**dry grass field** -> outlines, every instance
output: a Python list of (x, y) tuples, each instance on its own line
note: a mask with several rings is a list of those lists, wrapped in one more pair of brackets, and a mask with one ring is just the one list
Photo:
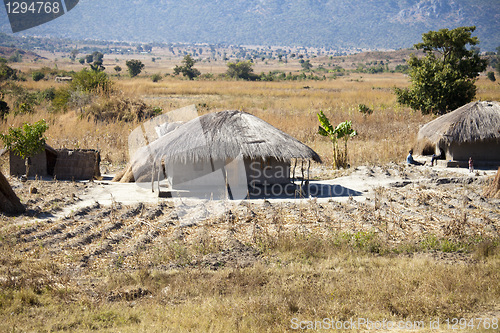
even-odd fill
[[(113, 101), (141, 101), (166, 112), (195, 103), (200, 114), (231, 109), (241, 110), (254, 114), (305, 143), (318, 152), (327, 166), (331, 163), (331, 143), (317, 134), (317, 112), (322, 109), (334, 124), (350, 119), (359, 135), (349, 142), (351, 170), (366, 170), (366, 176), (397, 173), (409, 180), (424, 179), (429, 181), (401, 187), (379, 188), (369, 194), (366, 202), (351, 200), (345, 202), (304, 200), (296, 203), (260, 203), (244, 204), (193, 225), (185, 225), (171, 201), (131, 206), (116, 203), (108, 207), (97, 204), (72, 211), (64, 218), (61, 213), (79, 202), (85, 193), (98, 185), (89, 183), (32, 180), (25, 185), (11, 178), (16, 192), (27, 206), (28, 214), (18, 217), (0, 215), (0, 332), (292, 332), (294, 321), (320, 321), (326, 318), (338, 321), (360, 320), (424, 323), (416, 332), (456, 331), (444, 321), (456, 318), (474, 319), (477, 327), (465, 326), (462, 331), (497, 331), (500, 314), (500, 200), (484, 198), (483, 190), (489, 179), (481, 174), (466, 177), (435, 174), (431, 171), (407, 168), (401, 163), (414, 142), (419, 126), (434, 118), (398, 105), (391, 88), (407, 86), (409, 79), (401, 74), (356, 74), (320, 81), (253, 82), (222, 80), (186, 80), (166, 76), (155, 84), (146, 74), (135, 78), (113, 77), (113, 97), (95, 96), (87, 107), (101, 110)], [(103, 166), (113, 171), (128, 162), (128, 135), (140, 121), (97, 120), (74, 105), (65, 112), (52, 110), (48, 103), (42, 101), (34, 113), (7, 117), (0, 125), (0, 131), (44, 118), (49, 124), (48, 143), (57, 148), (98, 148), (102, 151)], [(483, 100), (500, 100), (499, 84), (480, 77), (477, 98)], [(20, 85), (31, 91), (65, 87), (51, 80), (33, 81), (29, 79)], [(147, 63), (148, 74), (171, 71), (171, 66), (181, 60), (176, 59), (163, 62)], [(223, 73), (223, 63), (199, 65), (203, 72)], [(54, 58), (45, 63), (17, 65), (24, 71), (53, 64)], [(259, 64), (255, 71), (279, 69), (277, 63)], [(360, 103), (375, 111), (366, 117), (357, 110)], [(82, 67), (59, 60), (59, 69), (77, 69)], [(428, 322), (440, 319), (440, 329), (431, 329)], [(28, 192), (30, 184), (40, 189), (36, 195)], [(105, 65), (112, 69), (113, 61), (106, 59)], [(349, 331), (366, 331), (366, 325)]]

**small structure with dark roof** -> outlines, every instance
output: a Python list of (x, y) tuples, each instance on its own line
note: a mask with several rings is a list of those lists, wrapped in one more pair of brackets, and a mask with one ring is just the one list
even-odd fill
[(497, 102), (488, 102), (481, 101), (477, 102), (472, 102), (461, 107), (452, 112), (439, 117), (421, 127), (417, 140), (417, 147), (424, 155), (433, 154), (444, 154), (443, 159), (455, 161), (467, 161), (471, 156), (474, 161), (484, 162), (491, 164), (500, 163), (500, 104)]

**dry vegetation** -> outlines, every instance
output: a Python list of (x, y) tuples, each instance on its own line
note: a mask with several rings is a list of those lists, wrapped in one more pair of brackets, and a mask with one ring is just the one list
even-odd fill
[[(244, 205), (195, 225), (188, 225), (179, 217), (173, 204), (125, 206), (117, 203), (110, 207), (93, 206), (75, 211), (67, 218), (57, 218), (61, 210), (79, 202), (79, 197), (95, 184), (32, 181), (39, 191), (35, 196), (28, 193), (29, 186), (17, 184), (15, 190), (28, 207), (29, 214), (17, 218), (0, 215), (0, 331), (137, 332), (281, 332), (289, 330), (292, 317), (304, 320), (367, 318), (374, 320), (424, 320), (454, 318), (500, 318), (499, 200), (483, 198), (484, 177), (439, 181), (432, 175), (412, 175), (401, 166), (395, 166), (403, 176), (430, 178), (430, 183), (376, 190), (365, 204), (350, 200), (345, 203), (307, 201), (291, 204)], [(384, 165), (374, 171), (383, 174), (394, 171), (385, 167), (388, 162), (401, 162), (413, 143), (419, 126), (431, 119), (396, 105), (392, 87), (407, 85), (407, 78), (400, 74), (352, 75), (333, 80), (284, 82), (196, 81), (166, 78), (156, 84), (144, 77), (132, 79), (114, 78), (115, 98), (144, 102), (168, 111), (194, 103), (202, 113), (238, 108), (254, 114), (311, 146), (329, 164), (331, 144), (317, 134), (317, 112), (322, 109), (334, 124), (349, 119), (360, 135), (350, 142), (351, 165)], [(84, 116), (76, 106), (64, 113), (51, 111), (49, 105), (41, 104), (34, 114), (10, 116), (0, 126), (0, 130), (45, 118), (49, 122), (48, 143), (56, 147), (99, 148), (105, 164), (123, 165), (128, 159), (127, 136), (138, 125), (137, 121), (97, 121), (93, 116)], [(500, 91), (497, 84), (481, 78), (478, 83), (478, 99), (500, 100)], [(42, 90), (59, 85), (50, 81), (28, 82), (21, 83), (25, 88)], [(375, 111), (366, 117), (358, 111), (358, 104), (365, 104)], [(110, 101), (96, 98), (93, 102), (96, 107)]]
[[(486, 181), (484, 176), (444, 177), (426, 175), (428, 180), (401, 187), (379, 188), (364, 202), (349, 200), (344, 203), (310, 200), (293, 203), (246, 203), (221, 214), (212, 213), (192, 224), (186, 216), (198, 216), (200, 209), (215, 212), (228, 203), (209, 202), (201, 209), (199, 203), (181, 208), (168, 201), (158, 204), (126, 206), (116, 203), (109, 207), (95, 205), (73, 211), (67, 218), (60, 219), (56, 216), (61, 209), (78, 202), (85, 192), (98, 185), (66, 182), (48, 182), (34, 181), (15, 190), (28, 205), (29, 214), (48, 217), (38, 221), (28, 217), (1, 217), (0, 330), (41, 331), (166, 332), (283, 332), (290, 328), (292, 318), (303, 320), (320, 320), (326, 317), (344, 321), (353, 318), (423, 321), (451, 318), (498, 318), (500, 313), (500, 245), (498, 239), (500, 208), (498, 200), (485, 201), (480, 193)], [(379, 176), (398, 168), (361, 168), (355, 172)], [(415, 168), (403, 169), (409, 180), (421, 179), (425, 172)], [(41, 189), (36, 195), (29, 195), (27, 185)], [(188, 211), (189, 215), (179, 218), (179, 213)]]

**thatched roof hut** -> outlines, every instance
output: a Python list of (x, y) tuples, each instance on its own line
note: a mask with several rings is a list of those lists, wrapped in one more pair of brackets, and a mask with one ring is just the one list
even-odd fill
[[(248, 113), (239, 111), (224, 111), (204, 115), (185, 123), (147, 146), (137, 151), (131, 163), (135, 181), (150, 181), (154, 162), (159, 166), (158, 161), (163, 161), (165, 165), (165, 172), (170, 184), (174, 185), (187, 182), (194, 179), (200, 179), (218, 169), (228, 170), (227, 166), (230, 161), (240, 157), (245, 169), (239, 168), (233, 176), (242, 182), (241, 173), (246, 174), (246, 181), (253, 179), (255, 184), (267, 181), (274, 183), (283, 183), (289, 181), (290, 163), (292, 159), (312, 160), (321, 163), (321, 159), (317, 153), (307, 146), (291, 136), (279, 130), (268, 123)], [(268, 178), (264, 179), (258, 169), (266, 168)], [(210, 185), (207, 179), (204, 185)]]
[(500, 104), (497, 102), (483, 102), (471, 102), (422, 126), (418, 134), (417, 143), (419, 149), (424, 154), (437, 153), (435, 154), (444, 153), (446, 159), (450, 159), (458, 161), (467, 160), (471, 156), (474, 160), (483, 161), (500, 161)]
[(204, 115), (188, 122), (151, 145), (159, 148), (163, 157), (169, 161), (185, 163), (210, 160), (211, 159), (218, 160), (233, 159), (241, 154), (245, 157), (252, 159), (260, 158), (264, 159), (273, 158), (280, 161), (289, 161), (294, 158), (309, 159), (321, 162), (319, 155), (310, 148), (291, 136), (283, 132), (261, 119), (248, 113), (239, 111), (224, 111)]

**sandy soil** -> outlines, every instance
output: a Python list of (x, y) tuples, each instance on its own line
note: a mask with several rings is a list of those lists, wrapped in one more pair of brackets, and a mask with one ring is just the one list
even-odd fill
[[(262, 234), (275, 235), (283, 232), (327, 234), (333, 231), (354, 233), (361, 231), (377, 233), (394, 243), (420, 238), (428, 233), (439, 237), (498, 236), (500, 232), (500, 200), (483, 198), (482, 193), (485, 185), (495, 171), (480, 171), (470, 174), (464, 169), (448, 169), (440, 167), (413, 167), (400, 164), (374, 167), (361, 167), (351, 170), (350, 174), (338, 178), (311, 182), (311, 186), (333, 186), (339, 190), (331, 197), (296, 199), (280, 199), (250, 200), (242, 202), (199, 200), (177, 200), (160, 198), (149, 189), (141, 188), (133, 184), (117, 184), (109, 182), (61, 182), (31, 180), (23, 183), (10, 179), (14, 189), (28, 208), (28, 214), (17, 217), (0, 216), (0, 228), (12, 231), (21, 252), (30, 252), (40, 246), (51, 249), (56, 257), (63, 253), (77, 258), (81, 266), (114, 266), (119, 259), (123, 267), (133, 267), (136, 260), (146, 260), (154, 251), (155, 247), (176, 240), (191, 242), (201, 242), (209, 236), (227, 246), (227, 251), (196, 259), (194, 265), (225, 265), (246, 266), (257, 258), (257, 252), (243, 244), (249, 244)], [(36, 193), (29, 194), (32, 187), (37, 189)]]

